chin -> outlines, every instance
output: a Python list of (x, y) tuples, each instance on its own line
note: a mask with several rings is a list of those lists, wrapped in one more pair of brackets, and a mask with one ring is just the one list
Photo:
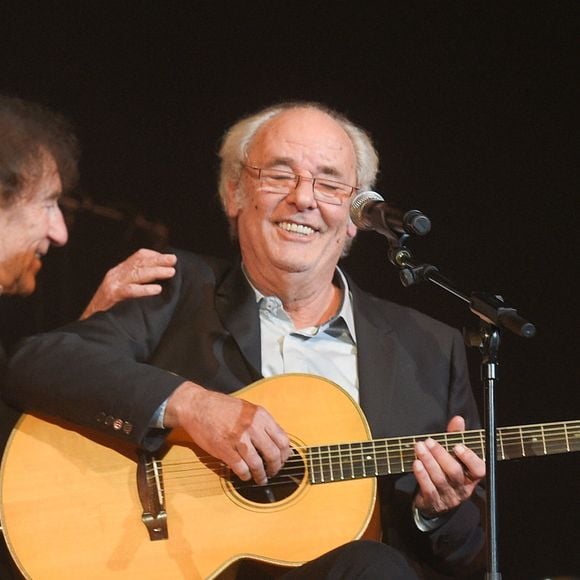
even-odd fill
[(28, 296), (33, 293), (36, 289), (37, 283), (35, 274), (30, 276), (30, 274), (21, 278), (17, 283), (15, 287), (16, 291), (15, 293), (22, 296)]
[(273, 261), (277, 267), (286, 271), (295, 273), (300, 272), (307, 270), (312, 267), (311, 261), (301, 257), (292, 258), (287, 256), (282, 256), (274, 260)]
[(17, 294), (21, 296), (28, 296), (32, 294), (35, 290), (36, 288), (36, 283), (29, 285), (18, 289)]

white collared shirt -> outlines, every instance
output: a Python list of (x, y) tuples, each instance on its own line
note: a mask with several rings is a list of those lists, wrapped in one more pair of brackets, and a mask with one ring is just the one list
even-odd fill
[(335, 279), (343, 291), (342, 303), (338, 313), (327, 322), (319, 326), (300, 329), (296, 329), (291, 319), (284, 309), (281, 300), (274, 296), (265, 296), (250, 283), (255, 293), (260, 315), (262, 371), (264, 377), (296, 372), (321, 376), (336, 383), (358, 401), (357, 347), (351, 296), (346, 279), (338, 267)]

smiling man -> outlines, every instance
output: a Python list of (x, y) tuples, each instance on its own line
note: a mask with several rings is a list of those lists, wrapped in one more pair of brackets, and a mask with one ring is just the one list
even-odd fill
[[(79, 149), (76, 137), (69, 123), (63, 116), (35, 103), (15, 97), (0, 95), (0, 295), (30, 295), (36, 289), (36, 277), (42, 266), (42, 259), (52, 246), (62, 246), (67, 242), (68, 232), (59, 204), (62, 194), (72, 189), (77, 181)], [(150, 282), (173, 275), (175, 256), (162, 254), (146, 249), (142, 249), (109, 271), (84, 312), (83, 317), (108, 308), (123, 299), (161, 293), (161, 286)], [(4, 451), (7, 440), (21, 413), (0, 401), (0, 454)], [(0, 532), (0, 579), (21, 578), (6, 550), (3, 537)], [(0, 342), (0, 389), (2, 388), (7, 356), (4, 347)], [(3, 327), (3, 333), (10, 335)]]
[[(305, 109), (299, 115), (293, 110), (279, 115), (257, 134), (247, 152), (240, 181), (231, 181), (228, 185), (227, 212), (230, 218), (237, 220), (239, 237), (245, 265), (256, 277), (255, 282), (266, 290), (279, 291), (281, 286), (295, 289), (299, 287), (293, 280), (311, 281), (314, 273), (322, 275), (328, 283), (332, 279), (336, 265), (347, 240), (354, 237), (356, 230), (347, 218), (349, 209), (348, 199), (356, 187), (357, 180), (354, 148), (346, 132), (329, 117), (320, 111)], [(324, 301), (328, 296), (317, 297)]]
[(51, 245), (62, 246), (67, 242), (67, 230), (58, 202), (62, 192), (62, 184), (54, 158), (48, 152), (42, 152), (39, 156), (37, 167), (29, 168), (25, 174), (26, 183), (16, 201), (8, 205), (0, 214), (0, 230), (2, 234), (0, 241), (0, 254), (5, 258), (0, 261), (0, 285), (5, 293), (28, 295), (34, 291), (36, 284), (36, 276), (41, 267), (41, 260)]
[[(68, 233), (58, 202), (63, 190), (72, 188), (77, 180), (78, 143), (70, 126), (64, 118), (36, 104), (13, 97), (0, 96), (0, 295), (7, 294), (29, 295), (36, 289), (36, 275), (41, 267), (41, 259), (48, 251), (51, 245), (60, 246), (67, 242)], [(20, 413), (1, 403), (0, 408), (0, 451), (4, 450), (5, 443)], [(0, 577), (5, 578), (21, 578), (6, 550), (3, 538), (0, 533)], [(0, 343), (0, 383), (1, 387), (5, 363), (5, 353)]]
[(0, 97), (0, 289), (3, 293), (28, 295), (34, 291), (36, 284), (36, 275), (41, 267), (41, 260), (51, 245), (60, 246), (67, 242), (67, 230), (58, 202), (64, 189), (70, 189), (77, 180), (78, 145), (74, 134), (64, 119), (34, 104), (13, 98)]
[[(374, 437), (390, 437), (478, 427), (479, 422), (468, 378), (463, 342), (458, 332), (422, 314), (366, 294), (337, 265), (357, 233), (349, 217), (350, 198), (356, 190), (373, 187), (379, 160), (368, 134), (341, 115), (317, 103), (288, 103), (268, 108), (239, 121), (225, 135), (221, 149), (220, 197), (241, 254), (229, 263), (180, 251), (175, 276), (160, 296), (123, 304), (112, 310), (28, 340), (14, 356), (6, 398), (26, 411), (49, 413), (150, 450), (159, 448), (171, 428), (180, 427), (206, 452), (223, 462), (242, 480), (265, 485), (292, 456), (289, 436), (266, 406), (251, 403), (230, 395), (258, 379), (289, 373), (307, 373), (332, 380), (362, 406)], [(352, 541), (286, 572), (287, 578), (369, 578), (408, 579), (433, 577), (434, 572), (461, 575), (480, 572), (483, 532), (475, 491), (486, 470), (481, 458), (461, 444), (451, 454), (431, 438), (416, 443), (412, 474), (380, 481), (383, 541)], [(237, 577), (261, 578), (265, 571), (241, 567)], [(261, 531), (247, 528), (236, 534), (258, 539)], [(191, 567), (195, 556), (187, 554), (184, 561)], [(60, 359), (70, 363), (61, 369)]]

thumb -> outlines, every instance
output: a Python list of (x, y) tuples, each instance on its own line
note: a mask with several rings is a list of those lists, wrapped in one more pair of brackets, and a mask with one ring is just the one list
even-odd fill
[(457, 415), (452, 418), (449, 422), (447, 426), (447, 432), (459, 432), (465, 430), (465, 419), (461, 416)]

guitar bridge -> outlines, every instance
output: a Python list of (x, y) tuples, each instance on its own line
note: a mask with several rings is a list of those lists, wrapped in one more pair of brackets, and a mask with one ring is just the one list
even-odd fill
[(164, 491), (162, 467), (162, 463), (158, 460), (150, 453), (143, 451), (138, 451), (137, 484), (138, 492), (143, 509), (141, 518), (148, 531), (150, 540), (153, 541), (168, 539), (167, 518), (164, 503)]

